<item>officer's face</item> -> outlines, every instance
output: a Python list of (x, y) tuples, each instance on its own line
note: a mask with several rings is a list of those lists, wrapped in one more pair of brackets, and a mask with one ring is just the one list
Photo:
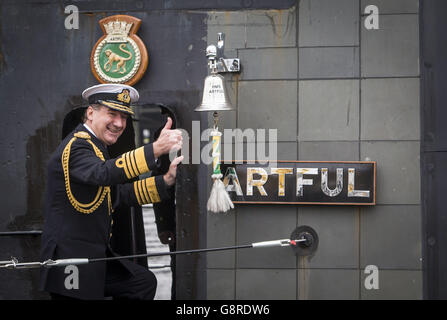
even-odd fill
[(87, 111), (87, 122), (89, 126), (94, 132), (99, 140), (101, 140), (105, 145), (110, 145), (114, 144), (123, 132), (126, 127), (127, 114), (109, 108), (101, 105), (98, 109), (95, 109), (90, 106)]

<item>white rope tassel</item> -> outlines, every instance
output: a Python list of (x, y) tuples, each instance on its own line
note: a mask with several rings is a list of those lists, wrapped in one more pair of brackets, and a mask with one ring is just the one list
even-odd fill
[(225, 212), (229, 210), (234, 208), (234, 204), (232, 202), (229, 196), (221, 179), (223, 174), (217, 175), (217, 176), (213, 174), (212, 177), (214, 181), (210, 194), (210, 196), (207, 205), (207, 210), (216, 213), (221, 212)]

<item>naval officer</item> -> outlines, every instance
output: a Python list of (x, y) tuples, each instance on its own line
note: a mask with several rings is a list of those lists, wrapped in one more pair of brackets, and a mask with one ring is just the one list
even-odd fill
[[(177, 166), (184, 157), (175, 158), (164, 175), (133, 181), (137, 177), (155, 168), (157, 158), (174, 150), (179, 150), (183, 144), (180, 130), (171, 130), (172, 119), (169, 118), (159, 137), (155, 142), (126, 153), (111, 160), (106, 147), (114, 144), (126, 128), (127, 117), (133, 114), (131, 104), (137, 102), (139, 98), (137, 90), (130, 86), (118, 84), (100, 84), (87, 89), (81, 94), (88, 102), (83, 121), (69, 134), (63, 140), (49, 160), (44, 215), (45, 222), (41, 245), (41, 259), (88, 258), (101, 258), (115, 255), (110, 246), (110, 241), (114, 209), (121, 203), (130, 206), (156, 203), (169, 198), (169, 189), (175, 182)], [(130, 261), (122, 259), (76, 266), (76, 270), (59, 267), (45, 268), (41, 269), (40, 289), (49, 292), (53, 299), (102, 299), (108, 297), (127, 299), (153, 299), (156, 289), (156, 279), (153, 273), (145, 268)]]

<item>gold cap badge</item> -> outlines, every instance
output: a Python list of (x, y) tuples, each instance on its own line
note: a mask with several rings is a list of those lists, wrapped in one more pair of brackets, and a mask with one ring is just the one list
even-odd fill
[(130, 104), (130, 94), (129, 90), (125, 89), (123, 89), (123, 91), (119, 94), (117, 96), (117, 100), (128, 104), (129, 102)]

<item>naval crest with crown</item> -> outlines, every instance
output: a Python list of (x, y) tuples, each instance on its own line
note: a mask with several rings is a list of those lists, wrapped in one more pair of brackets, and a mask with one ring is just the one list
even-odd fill
[(148, 64), (148, 55), (146, 47), (143, 42), (136, 34), (141, 24), (141, 20), (132, 16), (124, 15), (114, 15), (100, 20), (99, 23), (104, 34), (97, 42), (92, 51), (90, 60), (92, 72), (97, 80), (101, 83), (118, 83), (132, 85), (139, 81), (146, 71)]

